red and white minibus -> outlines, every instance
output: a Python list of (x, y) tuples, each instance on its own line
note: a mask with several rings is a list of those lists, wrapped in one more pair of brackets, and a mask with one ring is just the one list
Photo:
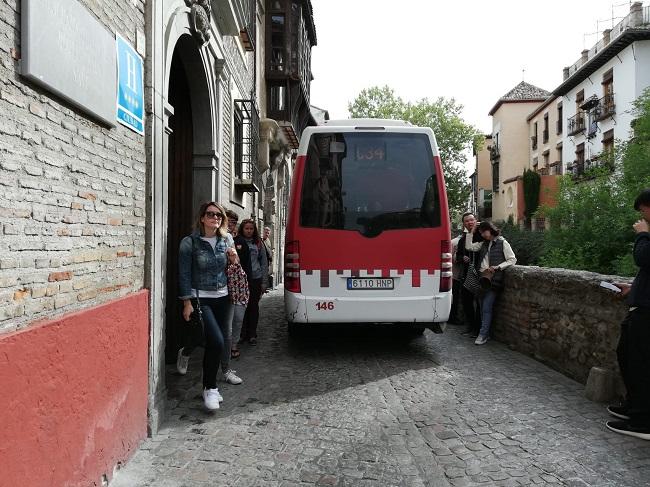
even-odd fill
[(286, 316), (291, 332), (310, 323), (395, 323), (421, 330), (448, 319), (451, 305), (451, 268), (450, 223), (443, 173), (435, 137), (430, 128), (416, 127), (401, 121), (370, 119), (353, 119), (341, 121), (327, 121), (324, 125), (306, 128), (302, 135), (293, 175), (286, 232), (284, 296)]

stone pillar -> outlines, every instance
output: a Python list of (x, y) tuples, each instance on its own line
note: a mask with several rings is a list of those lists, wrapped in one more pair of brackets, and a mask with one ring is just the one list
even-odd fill
[(568, 79), (570, 75), (569, 70), (570, 72), (570, 68), (568, 67), (564, 67), (563, 70), (563, 80), (567, 80)]
[(643, 23), (643, 9), (642, 2), (634, 2), (630, 8), (630, 22), (629, 27), (640, 27)]
[(145, 287), (150, 289), (149, 373), (148, 408), (148, 432), (150, 436), (156, 433), (164, 418), (167, 393), (165, 378), (165, 335), (164, 331), (165, 311), (165, 287), (164, 270), (166, 259), (167, 227), (168, 138), (170, 134), (169, 119), (173, 114), (173, 107), (166, 102), (164, 93), (164, 35), (163, 24), (164, 12), (162, 2), (146, 2), (146, 24), (147, 56), (145, 60), (146, 134), (146, 152), (149, 184), (147, 188), (148, 202), (146, 212)]
[(603, 39), (604, 45), (606, 45), (610, 43), (611, 29), (605, 29), (603, 32)]

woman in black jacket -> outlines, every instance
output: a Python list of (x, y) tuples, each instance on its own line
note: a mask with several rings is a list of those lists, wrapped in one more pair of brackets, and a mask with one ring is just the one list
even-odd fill
[(259, 302), (267, 287), (268, 269), (267, 256), (255, 222), (249, 218), (241, 222), (235, 242), (235, 247), (239, 256), (240, 262), (247, 276), (249, 285), (250, 295), (244, 318), (239, 343), (247, 342), (252, 345), (257, 345), (257, 327), (259, 319)]

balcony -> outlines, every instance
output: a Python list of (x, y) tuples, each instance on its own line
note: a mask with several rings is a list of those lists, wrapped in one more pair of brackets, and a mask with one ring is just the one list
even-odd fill
[(585, 129), (585, 117), (583, 111), (567, 119), (567, 135), (572, 136), (584, 131)]
[(244, 0), (241, 5), (246, 24), (240, 29), (239, 35), (243, 46), (246, 51), (255, 51), (256, 31), (257, 22), (256, 9), (256, 0)]
[(500, 157), (500, 149), (498, 145), (494, 144), (495, 145), (490, 146), (489, 150), (490, 152), (490, 159), (491, 161), (495, 161), (499, 159)]
[(537, 135), (533, 135), (532, 137), (531, 135), (531, 142), (532, 150), (536, 150), (538, 145), (538, 137)]
[(257, 164), (258, 158), (259, 134), (259, 114), (254, 100), (234, 100), (235, 115), (233, 163), (234, 167), (234, 184), (236, 189), (242, 192), (259, 192), (262, 187), (262, 178)]
[(603, 97), (599, 99), (599, 103), (594, 109), (594, 114), (595, 120), (599, 121), (612, 116), (617, 112), (615, 112), (614, 93), (603, 96)]

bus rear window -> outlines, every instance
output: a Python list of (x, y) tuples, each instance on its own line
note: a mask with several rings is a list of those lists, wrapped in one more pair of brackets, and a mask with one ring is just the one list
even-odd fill
[(386, 230), (408, 229), (440, 226), (441, 219), (438, 187), (430, 142), (427, 134), (405, 133), (346, 133), (319, 133), (312, 135), (307, 154), (301, 194), (300, 223), (303, 227), (357, 231), (368, 237), (375, 236)]

